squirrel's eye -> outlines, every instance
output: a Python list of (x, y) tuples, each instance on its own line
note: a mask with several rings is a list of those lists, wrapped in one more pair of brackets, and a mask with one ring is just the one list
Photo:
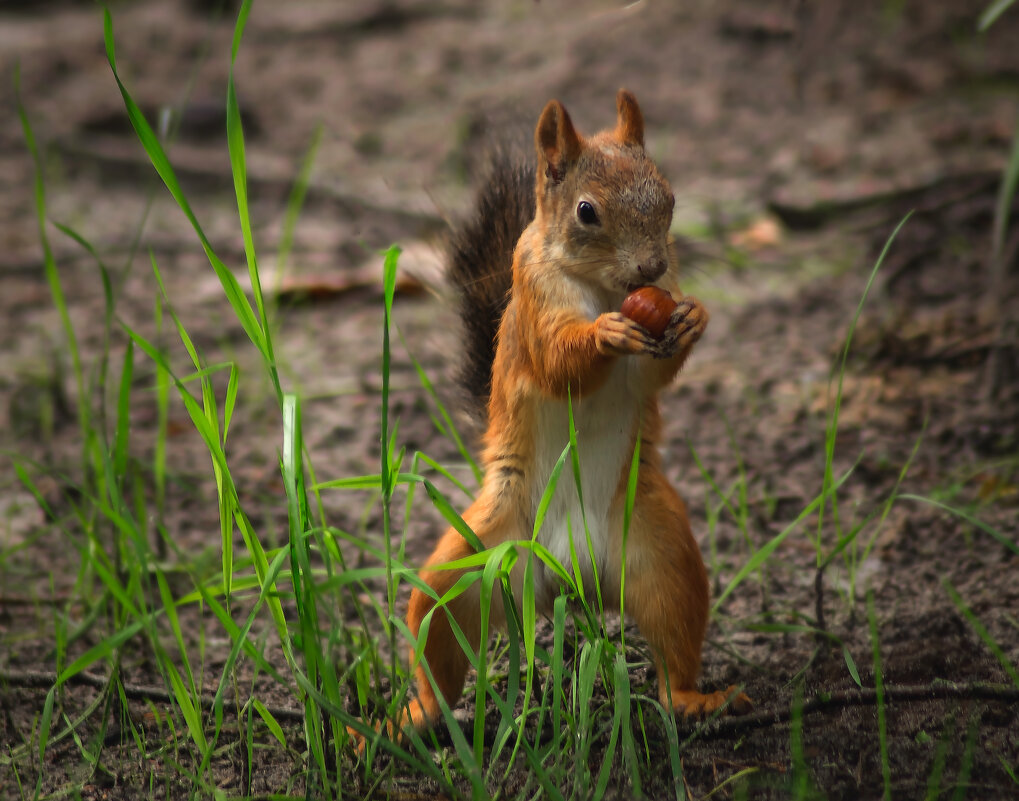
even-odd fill
[(587, 201), (581, 201), (578, 205), (576, 212), (578, 220), (585, 225), (594, 225), (599, 223), (598, 216), (592, 204)]

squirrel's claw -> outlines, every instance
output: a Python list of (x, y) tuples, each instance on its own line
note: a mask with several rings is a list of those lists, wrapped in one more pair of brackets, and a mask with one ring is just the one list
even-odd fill
[(658, 343), (645, 328), (618, 312), (611, 312), (600, 315), (596, 322), (596, 339), (598, 351), (606, 355), (653, 354), (657, 353)]
[(670, 316), (669, 323), (664, 335), (657, 343), (657, 351), (653, 355), (659, 358), (668, 358), (681, 351), (688, 350), (702, 335), (707, 325), (708, 315), (702, 304), (693, 297), (684, 297)]

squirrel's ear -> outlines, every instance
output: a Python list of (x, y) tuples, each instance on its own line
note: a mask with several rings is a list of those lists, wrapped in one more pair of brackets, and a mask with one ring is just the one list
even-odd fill
[(545, 107), (539, 119), (535, 133), (535, 141), (541, 170), (556, 184), (565, 178), (566, 169), (579, 158), (582, 147), (580, 138), (564, 106), (558, 100), (551, 100)]
[(644, 123), (643, 116), (635, 96), (625, 89), (620, 89), (617, 95), (617, 119), (616, 136), (623, 144), (644, 147)]

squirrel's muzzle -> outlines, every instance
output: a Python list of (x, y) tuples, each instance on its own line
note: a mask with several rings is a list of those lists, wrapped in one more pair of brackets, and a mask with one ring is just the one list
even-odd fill
[(663, 257), (643, 259), (637, 263), (636, 269), (641, 279), (647, 283), (652, 283), (662, 277), (665, 273), (667, 269), (667, 262)]

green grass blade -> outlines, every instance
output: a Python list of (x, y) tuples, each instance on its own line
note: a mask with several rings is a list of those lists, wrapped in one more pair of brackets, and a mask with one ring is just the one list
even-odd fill
[(566, 624), (566, 608), (567, 598), (561, 592), (556, 598), (553, 604), (553, 648), (551, 658), (552, 703), (552, 746), (553, 753), (559, 753), (561, 749), (561, 740), (563, 728), (563, 714), (565, 706), (565, 676), (563, 655)]
[[(327, 489), (361, 489), (382, 490), (383, 480), (381, 474), (370, 474), (368, 475), (329, 480), (314, 484), (311, 489), (316, 492)], [(395, 473), (391, 479), (393, 485), (418, 483), (423, 484), (427, 481), (424, 476), (412, 471)]]
[[(926, 420), (923, 429), (915, 442), (908, 458), (900, 470), (895, 483), (881, 509), (880, 514), (874, 513), (869, 514), (860, 525), (854, 526), (853, 530), (843, 535), (827, 554), (819, 566), (823, 570), (833, 561), (836, 556), (844, 551), (848, 546), (856, 543), (859, 531), (870, 524), (876, 516), (877, 520), (862, 552), (856, 563), (866, 560), (874, 546), (890, 511), (895, 502), (900, 496), (897, 492), (905, 479), (919, 450), (926, 431)], [(856, 574), (854, 569), (850, 575), (851, 590), (850, 595), (855, 597)]]
[[(170, 303), (169, 294), (166, 289), (154, 252), (150, 251), (150, 261), (156, 281), (165, 304), (166, 309), (175, 325), (178, 335), (188, 354), (191, 361), (198, 373), (196, 377), (200, 378), (204, 370), (202, 360), (186, 328), (177, 315)], [(126, 328), (126, 324), (121, 323)]]
[(49, 734), (51, 727), (52, 717), (55, 698), (56, 687), (52, 687), (47, 693), (40, 719), (39, 734), (38, 752), (40, 763), (44, 761), (46, 748), (49, 742)]
[(792, 768), (790, 781), (791, 785), (791, 797), (795, 799), (802, 799), (808, 797), (811, 781), (809, 767), (805, 756), (803, 744), (803, 684), (798, 682), (790, 708), (789, 733)]
[(70, 227), (59, 222), (53, 221), (53, 225), (76, 242), (88, 252), (95, 261), (99, 270), (103, 288), (105, 317), (104, 333), (108, 333), (112, 317), (114, 306), (113, 288), (108, 269), (105, 263), (93, 245), (80, 234)]
[(987, 629), (967, 605), (961, 596), (949, 582), (945, 579), (943, 586), (960, 613), (964, 616), (999, 662), (1015, 686), (1019, 689), (1019, 673)]
[(324, 125), (320, 122), (315, 128), (310, 142), (287, 202), (277, 254), (277, 277), (281, 280), (292, 250), (297, 221), (302, 208), (310, 181), (311, 172), (323, 137)]
[(170, 682), (173, 697), (185, 721), (188, 731), (196, 745), (204, 756), (208, 751), (209, 747), (205, 735), (199, 710), (185, 687), (177, 669), (171, 661), (166, 658), (162, 665), (164, 671)]
[[(259, 594), (243, 626), (238, 626), (234, 621), (229, 610), (222, 606), (206, 588), (199, 586), (198, 596), (219, 621), (232, 643), (231, 650), (224, 664), (219, 685), (214, 698), (214, 705), (218, 705), (229, 686), (229, 677), (241, 650), (250, 658), (260, 671), (266, 672), (282, 685), (286, 680), (272, 665), (267, 662), (258, 649), (249, 639), (249, 633), (262, 606), (270, 603), (277, 592), (275, 586), (278, 579), (283, 576), (282, 566), (288, 554), (287, 550), (281, 549), (269, 564), (264, 578), (254, 583), (259, 589)], [(183, 603), (186, 599), (182, 599), (177, 603)]]
[[(14, 72), (14, 82), (15, 102), (25, 141), (33, 161), (33, 182), (36, 218), (40, 240), (43, 251), (43, 266), (50, 293), (60, 318), (73, 368), (78, 396), (77, 403), (79, 428), (84, 437), (91, 429), (89, 408), (79, 346), (69, 313), (59, 274), (46, 229), (47, 206), (42, 162), (31, 125), (20, 95), (20, 68), (16, 64)], [(85, 462), (88, 443), (84, 442), (83, 458)]]
[(957, 736), (955, 713), (950, 713), (947, 717), (933, 757), (931, 770), (928, 776), (925, 801), (934, 801), (942, 796), (941, 782), (947, 758), (949, 747)]
[[(294, 674), (295, 679), (304, 691), (321, 707), (323, 712), (330, 715), (374, 742), (396, 758), (421, 775), (430, 777), (442, 785), (446, 785), (442, 774), (432, 761), (430, 754), (425, 754), (426, 759), (419, 759), (388, 738), (378, 736), (377, 732), (362, 720), (351, 715), (324, 696), (318, 688), (311, 683), (301, 670), (297, 670)], [(455, 728), (460, 729), (455, 724), (455, 720), (450, 716)]]
[(116, 429), (114, 444), (113, 464), (116, 476), (121, 479), (126, 475), (127, 467), (130, 421), (130, 403), (131, 385), (133, 377), (133, 357), (134, 353), (132, 340), (128, 340), (125, 349), (117, 406)]
[[(197, 431), (202, 438), (211, 457), (218, 477), (222, 480), (222, 492), (231, 499), (232, 516), (241, 533), (252, 559), (255, 571), (261, 581), (268, 572), (268, 559), (247, 517), (237, 503), (237, 495), (217, 431), (195, 399), (172, 370), (164, 353), (138, 333), (125, 326), (125, 330), (138, 347), (142, 349), (172, 380)], [(285, 659), (293, 671), (297, 669), (290, 643), (290, 637), (287, 621), (279, 597), (274, 595), (266, 601), (279, 636)], [(229, 587), (232, 576), (232, 569), (224, 578), (224, 587)]]
[(967, 734), (957, 776), (955, 782), (955, 790), (952, 795), (952, 801), (964, 801), (972, 787), (970, 783), (970, 776), (973, 765), (973, 757), (978, 734), (980, 730), (980, 717), (979, 713), (972, 713), (967, 728)]
[(1003, 769), (1015, 785), (1019, 786), (1019, 774), (1006, 760), (1004, 755), (999, 754), (998, 757), (1000, 763)]
[(898, 495), (898, 499), (911, 500), (931, 505), (950, 513), (963, 520), (991, 536), (1003, 546), (1014, 554), (1019, 555), (1019, 544), (1009, 539), (1006, 535), (963, 510), (953, 507), (930, 498), (907, 493)]
[(576, 682), (577, 728), (579, 739), (577, 746), (576, 762), (579, 769), (575, 776), (578, 787), (589, 788), (591, 779), (589, 760), (590, 751), (593, 744), (595, 698), (594, 687), (600, 665), (605, 642), (599, 639), (586, 641), (581, 649), (579, 663), (579, 671)]
[[(602, 627), (604, 631), (604, 611), (598, 566), (587, 520), (581, 473), (578, 441), (573, 410), (572, 397), (568, 388), (567, 403), (569, 440), (572, 468), (578, 500), (580, 504), (581, 519), (587, 550), (587, 555), (591, 568), (595, 590), (598, 611), (602, 618)], [(581, 572), (574, 556), (575, 575), (578, 585), (582, 585), (583, 581)], [(571, 555), (573, 554), (573, 539), (571, 530)], [(582, 594), (581, 598), (587, 598)]]
[[(392, 310), (400, 248), (392, 245), (385, 253), (383, 264), (383, 323), (380, 446), (380, 471), (383, 537), (385, 554), (387, 615), (382, 619), (389, 646), (389, 679), (392, 687), (397, 686), (399, 669), (397, 659), (396, 631), (390, 621), (395, 620), (396, 596), (396, 584), (393, 568), (393, 540), (391, 506), (395, 486), (392, 445), (390, 430), (390, 405), (389, 401), (391, 369), (391, 344)], [(399, 473), (398, 465), (395, 472)]]
[[(502, 758), (503, 749), (511, 741), (515, 727), (518, 735), (510, 762), (514, 761), (524, 729), (523, 724), (528, 714), (529, 698), (524, 696), (520, 716), (514, 720), (500, 716), (496, 733), (486, 760), (489, 767), (485, 777), (486, 784), (490, 781), (498, 767), (498, 762), (507, 760)], [(508, 661), (506, 672), (506, 694), (507, 704), (515, 707), (521, 693), (520, 680), (521, 673), (520, 656), (520, 637), (522, 626), (517, 614), (507, 615), (506, 636), (506, 650)], [(501, 593), (504, 609), (513, 609), (514, 600), (508, 580), (505, 574), (498, 589)]]
[(282, 727), (269, 710), (261, 701), (254, 697), (251, 700), (254, 709), (259, 715), (274, 738), (286, 749), (287, 743)]
[(249, 279), (256, 305), (260, 327), (260, 340), (267, 367), (279, 400), (282, 403), (282, 395), (261, 285), (251, 223), (247, 189), (247, 177), (245, 147), (242, 121), (238, 104), (234, 76), (237, 56), (251, 5), (251, 0), (244, 0), (239, 11), (233, 38), (227, 90), (226, 121), (228, 148)]
[(995, 267), (996, 271), (1002, 269), (999, 265), (1004, 250), (1006, 231), (1011, 214), (1011, 207), (1019, 186), (1019, 124), (1017, 124), (1013, 137), (1009, 160), (1003, 175), (996, 202), (992, 238), (992, 256), (996, 263)]
[(170, 628), (175, 640), (188, 680), (188, 690), (192, 695), (197, 697), (198, 693), (194, 680), (193, 674), (188, 657), (188, 650), (185, 644), (176, 605), (173, 600), (165, 575), (161, 570), (156, 570), (156, 577), (162, 603)]
[(500, 550), (496, 549), (490, 550), (483, 570), (479, 593), (480, 607), (480, 633), (476, 669), (476, 704), (474, 724), (473, 749), (474, 763), (479, 766), (483, 764), (484, 737), (486, 713), (486, 698), (488, 686), (487, 664), (488, 658), (489, 628), (493, 589), (500, 581), (500, 573), (507, 572), (517, 556), (514, 548)]
[(727, 493), (722, 490), (704, 464), (690, 441), (687, 440), (688, 447), (701, 475), (708, 483), (712, 490), (732, 517), (735, 522), (740, 520), (739, 514), (729, 499), (732, 490)]
[(528, 553), (524, 568), (521, 605), (523, 637), (528, 673), (527, 692), (525, 698), (525, 713), (527, 701), (530, 697), (535, 655), (536, 643), (537, 608), (535, 594), (534, 555), (532, 550)]
[[(437, 408), (442, 421), (441, 427), (436, 420), (436, 426), (442, 435), (452, 439), (458, 451), (470, 468), (478, 485), (483, 482), (483, 471), (464, 443), (450, 415), (441, 400), (426, 372), (411, 352), (404, 340), (404, 346), (417, 373), (421, 385)], [(469, 493), (464, 487), (464, 491)]]
[(464, 493), (467, 498), (473, 501), (473, 493), (458, 479), (448, 470), (436, 461), (422, 452), (418, 451), (414, 455), (412, 465), (414, 465), (412, 472), (417, 474), (416, 464), (422, 461)]
[(381, 471), (383, 495), (387, 497), (391, 495), (393, 486), (390, 475), (389, 446), (389, 401), (391, 352), (390, 345), (390, 334), (392, 323), (392, 306), (394, 298), (397, 266), (401, 249), (393, 245), (385, 252), (383, 268), (383, 292), (384, 314), (382, 363), (381, 410), (381, 434), (380, 439), (382, 456)]
[[(627, 482), (623, 512), (623, 523), (619, 595), (620, 599), (620, 618), (624, 619), (625, 613), (626, 566), (629, 532), (632, 519), (640, 468), (641, 428), (638, 426)], [(620, 638), (621, 646), (625, 647), (625, 626), (620, 626)]]
[[(827, 496), (833, 480), (834, 452), (838, 429), (847, 359), (857, 324), (871, 288), (891, 246), (901, 229), (912, 215), (911, 211), (900, 221), (886, 241), (881, 252), (872, 269), (848, 329), (837, 373), (837, 388), (825, 435), (825, 465), (822, 489), (822, 495)], [(817, 565), (822, 563), (821, 541), (825, 508), (823, 504), (818, 511), (817, 533), (815, 542)], [(838, 524), (837, 508), (834, 495), (832, 495), (832, 506), (837, 528)]]
[(858, 687), (862, 687), (862, 683), (860, 678), (858, 669), (854, 659), (848, 647), (843, 643), (843, 656), (849, 672), (854, 681)]
[(157, 136), (121, 80), (116, 65), (112, 18), (108, 9), (104, 9), (104, 40), (107, 58), (125, 104), (129, 119), (154, 168), (197, 234), (208, 259), (221, 283), (227, 298), (246, 334), (267, 361), (271, 363), (271, 355), (266, 346), (264, 333), (259, 326), (258, 321), (238, 281), (216, 254), (185, 197), (168, 158)]
[[(454, 744), (454, 749), (462, 765), (463, 770), (472, 786), (472, 796), (476, 798), (484, 797), (483, 771), (480, 763), (476, 761), (471, 746), (441, 693), (438, 693), (441, 714)], [(421, 646), (426, 639), (431, 619), (439, 607), (437, 605), (428, 613), (423, 621), (416, 641), (403, 621), (395, 620), (395, 626), (401, 631), (408, 642), (414, 643), (415, 652), (419, 654), (423, 651)], [(477, 665), (476, 657), (467, 644), (465, 635), (451, 618), (453, 632), (464, 651), (472, 660), (472, 664)], [(415, 668), (419, 665), (424, 669), (427, 680), (432, 684), (433, 688), (437, 686), (428, 662), (418, 659)], [(455, 588), (458, 595), (465, 585)], [(452, 590), (446, 596), (451, 597)]]
[(226, 443), (227, 436), (236, 402), (239, 385), (239, 370), (236, 363), (230, 363), (228, 384), (224, 401), (223, 417), (222, 438), (223, 443)]
[(657, 712), (662, 721), (668, 745), (669, 765), (669, 775), (671, 779), (674, 795), (677, 801), (687, 801), (687, 795), (683, 772), (683, 767), (681, 759), (682, 747), (679, 740), (675, 711), (670, 705), (667, 709), (658, 701), (654, 699), (648, 699), (651, 708)]
[(824, 504), (831, 495), (846, 481), (853, 471), (855, 465), (848, 470), (836, 481), (828, 486), (824, 492), (818, 496), (782, 531), (757, 550), (737, 573), (716, 600), (713, 606), (713, 611), (717, 611), (721, 604), (730, 593), (738, 587), (745, 577), (756, 570), (765, 562), (788, 535), (798, 527), (803, 520)]
[(565, 461), (571, 450), (571, 446), (567, 444), (563, 449), (547, 480), (545, 488), (536, 510), (532, 535), (532, 539), (536, 540), (554, 495)]
[[(629, 728), (630, 688), (625, 656), (621, 653), (616, 655), (613, 665), (613, 681), (614, 689), (612, 726), (608, 743), (602, 757), (602, 765), (599, 771), (592, 798), (601, 799), (606, 792), (621, 731)], [(640, 793), (634, 793), (639, 797)]]
[(475, 551), (479, 553), (485, 550), (485, 546), (444, 495), (429, 481), (425, 478), (423, 485), (429, 498), (435, 507), (450, 524), (454, 528), (463, 536)]
[(881, 664), (880, 647), (877, 623), (874, 607), (873, 591), (867, 593), (867, 613), (872, 644), (873, 664), (875, 680), (876, 708), (877, 712), (879, 744), (883, 784), (883, 798), (887, 801), (891, 798), (891, 778), (887, 738), (886, 715), (883, 675)]
[(978, 31), (985, 32), (1016, 0), (994, 0), (981, 14), (978, 19), (977, 26)]
[(65, 683), (72, 677), (94, 664), (111, 656), (119, 646), (142, 631), (150, 618), (145, 620), (139, 620), (119, 630), (94, 646), (76, 659), (59, 674), (56, 681), (57, 686)]
[[(156, 379), (157, 429), (153, 458), (153, 474), (155, 486), (157, 519), (157, 525), (163, 524), (165, 513), (167, 465), (167, 443), (169, 431), (169, 402), (170, 376), (159, 364), (155, 365)], [(162, 302), (158, 297), (155, 304), (156, 332), (157, 341), (162, 338)], [(162, 539), (159, 546), (163, 546)]]

